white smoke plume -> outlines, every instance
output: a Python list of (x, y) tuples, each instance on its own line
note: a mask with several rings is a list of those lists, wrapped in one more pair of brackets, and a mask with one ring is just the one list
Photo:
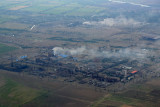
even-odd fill
[(67, 55), (85, 55), (92, 58), (98, 57), (111, 58), (109, 57), (123, 58), (127, 58), (136, 59), (134, 58), (138, 59), (142, 59), (147, 57), (149, 53), (149, 51), (145, 49), (140, 49), (136, 48), (132, 49), (129, 48), (121, 49), (117, 51), (104, 51), (106, 50), (102, 51), (98, 50), (98, 48), (91, 49), (87, 48), (84, 46), (76, 48), (70, 48), (54, 47), (52, 50), (54, 51), (54, 55), (64, 54)]
[(124, 17), (118, 17), (116, 18), (107, 18), (102, 21), (97, 21), (99, 22), (95, 21), (87, 21), (82, 23), (85, 25), (103, 25), (111, 27), (114, 26), (127, 26), (125, 27), (130, 26), (136, 27), (141, 26), (145, 24), (144, 22), (140, 22), (135, 20), (131, 18), (128, 19)]
[(54, 55), (62, 54), (71, 55), (80, 55), (84, 53), (85, 53), (86, 49), (85, 47), (81, 47), (74, 49), (75, 48), (70, 49), (68, 48), (54, 47), (52, 50), (54, 51)]

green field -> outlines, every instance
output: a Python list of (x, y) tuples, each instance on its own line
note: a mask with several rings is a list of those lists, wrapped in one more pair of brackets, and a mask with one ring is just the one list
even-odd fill
[(67, 6), (65, 6), (54, 8), (44, 12), (46, 14), (53, 14), (57, 15), (61, 14), (65, 14), (71, 11), (73, 11), (79, 7), (73, 6), (65, 5)]
[(86, 7), (82, 7), (75, 10), (71, 12), (66, 13), (66, 15), (73, 16), (85, 16), (94, 15), (99, 13), (105, 9), (103, 8), (91, 6), (84, 6)]
[(45, 79), (40, 79), (33, 77), (25, 75), (24, 76), (18, 73), (0, 70), (0, 107), (26, 107), (74, 107), (84, 107), (88, 106), (94, 101), (98, 99), (102, 96), (103, 96), (103, 93), (98, 92), (94, 92), (96, 91), (90, 87), (82, 86), (81, 85), (77, 87), (77, 86), (60, 82), (61, 81), (54, 81)]
[[(90, 1), (86, 1), (86, 0), (82, 1), (78, 0), (77, 1), (69, 0), (60, 0), (62, 1), (56, 0), (52, 1), (48, 0), (35, 0), (31, 1), (21, 0), (22, 1), (18, 0), (17, 2), (11, 0), (10, 2), (7, 0), (6, 0), (2, 2), (3, 6), (1, 4), (0, 7), (1, 8), (5, 10), (7, 10), (14, 11), (12, 12), (19, 10), (17, 11), (26, 12), (24, 11), (28, 12), (42, 14), (62, 15), (73, 16), (85, 16), (94, 15), (104, 11), (107, 8), (97, 7), (95, 3), (96, 2)], [(4, 19), (2, 18), (0, 22), (3, 22)], [(18, 7), (22, 6), (23, 8), (19, 8)], [(84, 5), (84, 1), (87, 3), (85, 4)], [(14, 9), (17, 7), (18, 8), (18, 9)], [(23, 6), (25, 6), (27, 7), (24, 7)], [(93, 5), (94, 3), (94, 7)]]
[(53, 7), (51, 6), (40, 6), (36, 5), (38, 6), (31, 6), (20, 10), (25, 11), (27, 11), (36, 13), (40, 13), (41, 12), (49, 9)]
[(19, 17), (18, 16), (8, 15), (0, 15), (0, 24), (8, 21), (18, 19)]
[(80, 42), (91, 43), (97, 43), (97, 41), (93, 40), (86, 40), (75, 38), (69, 38), (55, 37), (50, 37), (52, 38), (47, 38), (51, 40), (63, 41), (74, 42), (78, 42), (76, 43)]
[(123, 106), (126, 107), (159, 107), (160, 103), (160, 100), (158, 100), (160, 97), (160, 90), (158, 81), (155, 86), (154, 82), (155, 82), (155, 81), (148, 84), (147, 83), (143, 84), (136, 84), (132, 85), (129, 89), (123, 92), (113, 93), (108, 94), (110, 95), (106, 95), (106, 96), (101, 98), (92, 104), (92, 107), (107, 107), (105, 106), (123, 107)]
[(14, 47), (3, 44), (0, 43), (0, 55), (14, 50), (18, 48)]
[(26, 103), (41, 95), (40, 91), (39, 91), (35, 89), (30, 88), (17, 83), (18, 82), (13, 81), (9, 79), (7, 79), (5, 85), (0, 88), (0, 100), (1, 98), (0, 102), (1, 106), (3, 105), (8, 106), (12, 106), (14, 105), (16, 107)]

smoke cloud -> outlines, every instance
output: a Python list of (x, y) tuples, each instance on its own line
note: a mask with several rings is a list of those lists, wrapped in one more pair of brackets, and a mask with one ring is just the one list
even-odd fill
[(128, 19), (124, 17), (118, 17), (116, 18), (107, 18), (102, 21), (97, 21), (99, 22), (93, 21), (87, 21), (82, 23), (85, 25), (103, 25), (112, 27), (113, 26), (127, 26), (125, 27), (130, 26), (136, 27), (144, 25), (146, 23), (140, 22), (135, 20), (130, 18), (131, 19)]
[(137, 59), (142, 59), (147, 57), (149, 53), (149, 51), (145, 49), (140, 49), (136, 48), (132, 49), (128, 48), (122, 49), (115, 51), (101, 51), (97, 48), (91, 49), (87, 48), (84, 46), (76, 48), (70, 48), (54, 47), (52, 50), (54, 51), (54, 55), (64, 54), (67, 55), (85, 55), (91, 58), (100, 57), (109, 58), (113, 57), (120, 58), (128, 58), (135, 59), (139, 58)]
[(86, 49), (86, 47), (72, 48), (73, 49), (66, 48), (56, 47), (52, 49), (54, 51), (54, 55), (62, 54), (71, 55), (80, 55), (84, 53), (85, 53)]

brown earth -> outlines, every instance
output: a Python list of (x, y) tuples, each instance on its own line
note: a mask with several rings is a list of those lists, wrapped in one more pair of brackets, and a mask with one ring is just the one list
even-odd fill
[(17, 10), (28, 7), (30, 6), (16, 6), (18, 7), (13, 7), (8, 10)]

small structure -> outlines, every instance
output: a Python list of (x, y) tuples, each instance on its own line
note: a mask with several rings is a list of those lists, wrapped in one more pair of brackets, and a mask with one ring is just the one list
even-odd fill
[(67, 58), (68, 56), (69, 55), (61, 54), (59, 55), (57, 55), (63, 58)]
[(21, 56), (20, 59), (24, 59), (28, 57), (25, 55), (26, 56)]
[(133, 71), (130, 73), (134, 74), (138, 72), (139, 71), (134, 70), (136, 71)]

